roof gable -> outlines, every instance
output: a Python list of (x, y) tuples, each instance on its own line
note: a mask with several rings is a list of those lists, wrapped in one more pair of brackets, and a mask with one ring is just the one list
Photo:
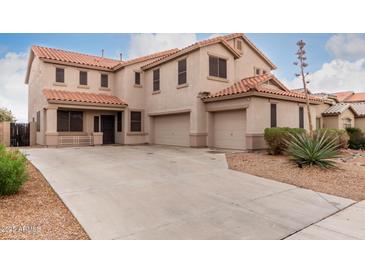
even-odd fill
[(341, 114), (347, 110), (348, 109), (350, 109), (353, 113), (354, 115), (358, 116), (358, 114), (356, 110), (351, 104), (347, 103), (338, 103), (336, 104), (331, 106), (321, 114), (324, 116), (336, 116)]
[[(291, 91), (284, 85), (274, 76), (271, 74), (265, 74), (263, 75), (255, 76), (242, 79), (234, 84), (228, 87), (217, 92), (211, 94), (202, 98), (203, 101), (211, 101), (223, 99), (228, 99), (233, 96), (238, 95), (244, 95), (250, 92), (256, 92), (263, 95), (266, 94), (276, 95), (286, 97), (293, 99), (305, 100), (305, 93), (293, 92)], [(311, 101), (315, 101), (319, 102), (323, 101), (319, 98), (311, 95), (309, 97)]]
[(213, 38), (200, 41), (197, 42), (176, 52), (176, 53), (163, 57), (152, 62), (142, 67), (143, 70), (147, 70), (169, 61), (191, 52), (207, 46), (220, 43), (229, 51), (230, 51), (235, 58), (239, 58), (242, 54), (228, 43), (227, 41), (237, 38), (242, 38), (247, 44), (250, 47), (262, 58), (267, 62), (272, 69), (274, 69), (277, 67), (242, 33), (235, 33), (227, 35), (223, 36), (220, 36)]

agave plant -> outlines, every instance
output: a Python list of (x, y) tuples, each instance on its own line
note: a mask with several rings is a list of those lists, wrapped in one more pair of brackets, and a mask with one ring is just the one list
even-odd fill
[(298, 166), (307, 165), (317, 165), (322, 168), (327, 168), (335, 166), (333, 159), (339, 155), (339, 145), (337, 139), (327, 133), (327, 131), (322, 132), (315, 135), (317, 136), (311, 137), (306, 134), (290, 134), (290, 140), (286, 142), (288, 145), (287, 152), (298, 165)]

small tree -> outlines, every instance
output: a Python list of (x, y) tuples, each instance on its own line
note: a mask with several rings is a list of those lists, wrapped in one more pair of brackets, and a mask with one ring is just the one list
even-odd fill
[(12, 113), (11, 111), (6, 108), (0, 108), (0, 122), (16, 122), (16, 118), (15, 117)]
[(301, 40), (297, 42), (298, 50), (296, 54), (299, 61), (300, 62), (294, 62), (294, 66), (295, 65), (299, 67), (299, 73), (295, 74), (296, 77), (301, 77), (303, 85), (303, 89), (305, 94), (307, 110), (309, 126), (309, 132), (311, 137), (313, 137), (313, 127), (312, 123), (310, 107), (309, 100), (309, 96), (308, 92), (307, 85), (309, 82), (306, 78), (309, 74), (310, 73), (304, 71), (305, 67), (309, 66), (308, 65), (306, 56), (306, 52), (304, 48), (306, 44), (303, 40)]

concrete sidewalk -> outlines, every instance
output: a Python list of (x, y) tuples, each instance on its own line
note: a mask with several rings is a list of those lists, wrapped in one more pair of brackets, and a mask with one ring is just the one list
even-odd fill
[(352, 205), (337, 213), (336, 213), (321, 221), (304, 229), (286, 239), (291, 240), (348, 240), (365, 239), (365, 201), (363, 201)]
[(92, 239), (282, 239), (337, 212), (355, 202), (354, 201), (334, 196), (319, 193), (228, 169), (224, 154), (210, 154), (207, 149), (198, 149), (158, 146), (104, 146), (100, 147), (66, 148), (36, 148), (26, 150), (28, 159), (38, 168), (78, 220)]

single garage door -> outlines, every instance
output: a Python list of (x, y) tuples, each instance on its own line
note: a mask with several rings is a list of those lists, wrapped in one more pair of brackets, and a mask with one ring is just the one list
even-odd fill
[(246, 114), (245, 110), (234, 110), (230, 111), (214, 112), (214, 147), (218, 148), (237, 149), (245, 149), (246, 147), (245, 132), (246, 134)]
[(154, 143), (157, 144), (171, 145), (182, 146), (190, 146), (190, 139), (189, 135), (190, 129), (190, 113), (183, 113), (185, 114), (163, 115), (154, 117)]

